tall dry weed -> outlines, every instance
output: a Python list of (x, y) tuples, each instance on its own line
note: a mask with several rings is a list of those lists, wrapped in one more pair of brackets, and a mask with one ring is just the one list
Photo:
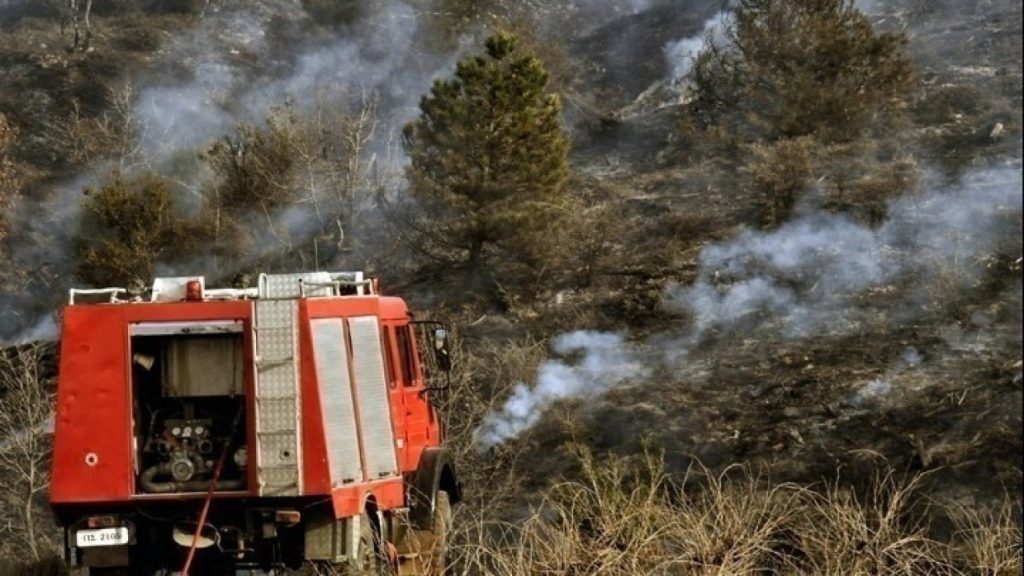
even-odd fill
[[(787, 575), (916, 575), (1019, 574), (1021, 566), (1020, 505), (1010, 502), (993, 513), (981, 513), (957, 504), (939, 507), (922, 496), (927, 475), (901, 475), (882, 465), (870, 485), (858, 490), (838, 479), (821, 487), (776, 483), (744, 466), (734, 466), (715, 474), (697, 465), (681, 478), (669, 475), (661, 458), (650, 453), (629, 458), (613, 456), (599, 458), (583, 448), (575, 448), (580, 471), (578, 477), (551, 485), (518, 522), (499, 518), (495, 510), (482, 505), (458, 511), (451, 559), (453, 575), (488, 574), (499, 576), (554, 575)], [(950, 543), (932, 538), (930, 520), (938, 510), (952, 518), (957, 528)]]

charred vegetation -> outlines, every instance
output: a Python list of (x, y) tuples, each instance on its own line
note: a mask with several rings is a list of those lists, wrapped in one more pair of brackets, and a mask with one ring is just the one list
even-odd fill
[[(11, 345), (56, 337), (54, 313), (70, 285), (123, 285), (157, 275), (203, 274), (223, 285), (251, 272), (362, 268), (382, 278), (384, 291), (454, 325), (452, 390), (439, 399), (467, 493), (454, 512), (452, 564), (457, 573), (813, 573), (950, 574), (1019, 572), (1022, 476), (1021, 289), (1021, 7), (1002, 0), (984, 3), (822, 0), (673, 3), (656, 1), (530, 2), (512, 8), (497, 2), (191, 2), (98, 2), (77, 43), (64, 2), (0, 1), (0, 248), (0, 335)], [(43, 557), (57, 545), (49, 523), (25, 532), (23, 511), (5, 503), (0, 530), (32, 539)], [(3, 374), (25, 374), (22, 365), (2, 360)]]

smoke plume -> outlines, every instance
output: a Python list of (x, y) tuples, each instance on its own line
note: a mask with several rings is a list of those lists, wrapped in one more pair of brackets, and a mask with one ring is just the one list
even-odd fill
[[(644, 342), (644, 348), (659, 348), (664, 365), (678, 365), (715, 334), (739, 332), (785, 338), (844, 335), (866, 329), (860, 319), (865, 310), (880, 309), (894, 323), (932, 312), (944, 297), (954, 297), (978, 288), (992, 266), (999, 266), (997, 255), (1020, 258), (1022, 206), (1022, 179), (1019, 167), (976, 171), (952, 186), (901, 198), (890, 205), (885, 221), (877, 229), (846, 216), (806, 207), (789, 222), (774, 231), (745, 231), (733, 239), (705, 247), (700, 256), (697, 278), (692, 284), (671, 286), (665, 294), (665, 308), (687, 314), (690, 321), (678, 331), (653, 335)], [(581, 363), (553, 359), (542, 363), (536, 387), (520, 383), (502, 408), (486, 417), (477, 436), (485, 447), (513, 438), (536, 422), (550, 404), (561, 399), (594, 397), (625, 381), (641, 380), (651, 372), (650, 360), (638, 363), (639, 348), (620, 333), (573, 332), (556, 339), (553, 348), (557, 355), (576, 350), (584, 352)], [(891, 392), (891, 377), (868, 381), (854, 397), (857, 403), (869, 402)], [(911, 370), (923, 362), (918, 350), (907, 349), (895, 371)]]
[(679, 82), (688, 76), (699, 53), (708, 44), (719, 46), (724, 42), (726, 33), (733, 23), (733, 13), (728, 11), (718, 13), (705, 22), (702, 32), (696, 35), (682, 38), (664, 45), (664, 53), (668, 66), (670, 81)]
[(272, 108), (289, 101), (301, 109), (310, 109), (321, 94), (335, 97), (327, 103), (338, 104), (346, 93), (369, 93), (379, 95), (382, 105), (379, 111), (390, 128), (396, 128), (414, 116), (419, 97), (428, 90), (433, 78), (451, 69), (455, 55), (430, 53), (415, 43), (426, 34), (422, 8), (400, 0), (391, 0), (368, 5), (356, 20), (339, 30), (316, 33), (316, 23), (291, 1), (260, 2), (257, 9), (213, 13), (196, 29), (174, 40), (167, 52), (165, 64), (184, 63), (193, 71), (188, 81), (155, 79), (140, 92), (135, 113), (145, 130), (145, 144), (148, 152), (161, 157), (183, 148), (195, 148), (232, 131), (237, 122), (260, 122)]
[[(154, 56), (154, 64), (128, 80), (124, 94), (128, 99), (124, 120), (139, 141), (121, 152), (131, 157), (102, 159), (49, 190), (34, 191), (22, 204), (17, 217), (24, 241), (14, 247), (16, 261), (37, 270), (38, 282), (55, 293), (2, 297), (0, 309), (4, 322), (0, 332), (0, 343), (15, 343), (31, 338), (56, 338), (48, 309), (65, 286), (72, 283), (74, 260), (72, 237), (77, 227), (83, 188), (100, 184), (115, 170), (125, 175), (151, 170), (180, 185), (180, 201), (186, 206), (196, 206), (212, 175), (200, 156), (213, 141), (232, 135), (238, 123), (261, 124), (275, 108), (288, 103), (301, 113), (310, 113), (317, 105), (342, 110), (366, 100), (373, 100), (376, 126), (367, 154), (394, 159), (393, 171), (403, 162), (395, 145), (397, 131), (416, 114), (419, 97), (428, 91), (434, 78), (450, 73), (464, 46), (457, 42), (454, 49), (432, 51), (423, 48), (423, 39), (437, 33), (428, 17), (433, 11), (423, 4), (404, 0), (377, 1), (359, 9), (348, 21), (330, 25), (314, 20), (298, 0), (265, 0), (244, 6), (214, 3), (198, 23), (168, 39)], [(276, 224), (300, 237), (316, 232), (310, 218), (296, 219), (288, 211), (274, 215)], [(200, 273), (229, 275), (233, 271), (211, 269), (212, 262), (201, 261), (188, 271), (162, 261), (156, 264), (160, 274)], [(253, 245), (253, 256), (266, 247)]]
[(536, 386), (531, 386), (521, 382), (516, 385), (511, 396), (499, 410), (487, 416), (477, 433), (477, 443), (486, 448), (515, 437), (537, 422), (546, 409), (557, 400), (598, 395), (623, 382), (646, 378), (648, 369), (626, 343), (622, 334), (591, 331), (576, 331), (558, 336), (552, 343), (552, 351), (559, 356), (570, 355), (576, 359), (550, 359), (540, 365)]
[(883, 224), (877, 230), (850, 218), (813, 209), (773, 231), (747, 231), (732, 240), (703, 249), (697, 280), (692, 285), (672, 287), (668, 295), (668, 306), (691, 314), (694, 322), (688, 339), (698, 344), (710, 331), (732, 331), (752, 328), (771, 321), (785, 337), (806, 337), (821, 334), (840, 334), (858, 330), (856, 319), (861, 299), (872, 290), (883, 292), (901, 289), (907, 313), (921, 312), (929, 306), (930, 289), (938, 280), (954, 291), (976, 287), (992, 256), (1001, 250), (1012, 250), (1012, 237), (1019, 237), (1021, 206), (1021, 172), (1013, 168), (972, 173), (952, 188), (906, 197), (893, 203)]

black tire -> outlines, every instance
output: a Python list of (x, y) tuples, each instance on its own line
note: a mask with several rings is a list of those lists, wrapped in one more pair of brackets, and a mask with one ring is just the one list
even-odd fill
[(442, 576), (448, 573), (450, 529), (452, 525), (452, 511), (450, 495), (444, 491), (439, 491), (435, 494), (431, 529), (410, 529), (402, 543), (402, 550), (408, 555), (399, 566), (398, 571), (399, 576)]
[(359, 576), (392, 576), (395, 572), (388, 550), (388, 545), (384, 538), (383, 531), (375, 507), (368, 507), (367, 511), (360, 518), (360, 544), (359, 557), (354, 568), (353, 573)]
[(447, 573), (449, 557), (449, 538), (452, 522), (452, 511), (449, 494), (444, 491), (438, 491), (435, 497), (435, 502), (433, 518), (433, 528), (434, 548), (430, 568), (433, 576), (442, 576)]

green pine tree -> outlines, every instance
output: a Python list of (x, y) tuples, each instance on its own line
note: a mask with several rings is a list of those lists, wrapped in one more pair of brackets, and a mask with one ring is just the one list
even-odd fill
[(855, 7), (853, 0), (740, 0), (735, 13), (735, 23), (727, 29), (723, 42), (710, 42), (698, 57), (692, 73), (691, 100), (687, 109), (696, 125), (723, 127), (739, 141), (778, 140), (812, 136), (827, 143), (849, 141), (864, 132), (873, 116), (898, 102), (911, 88), (912, 68), (903, 48), (907, 41), (905, 34), (875, 31), (869, 19)]
[(460, 62), (453, 77), (436, 81), (430, 93), (421, 100), (421, 117), (405, 127), (404, 144), (411, 161), (408, 172), (412, 196), (417, 202), (416, 231), (418, 248), (443, 262), (460, 265), (473, 274), (492, 274), (495, 254), (500, 253), (511, 261), (536, 266), (553, 247), (553, 233), (566, 209), (565, 186), (568, 175), (569, 140), (560, 122), (561, 104), (557, 95), (545, 93), (548, 75), (538, 58), (518, 51), (515, 36), (501, 32), (486, 41), (486, 56), (470, 57)]

